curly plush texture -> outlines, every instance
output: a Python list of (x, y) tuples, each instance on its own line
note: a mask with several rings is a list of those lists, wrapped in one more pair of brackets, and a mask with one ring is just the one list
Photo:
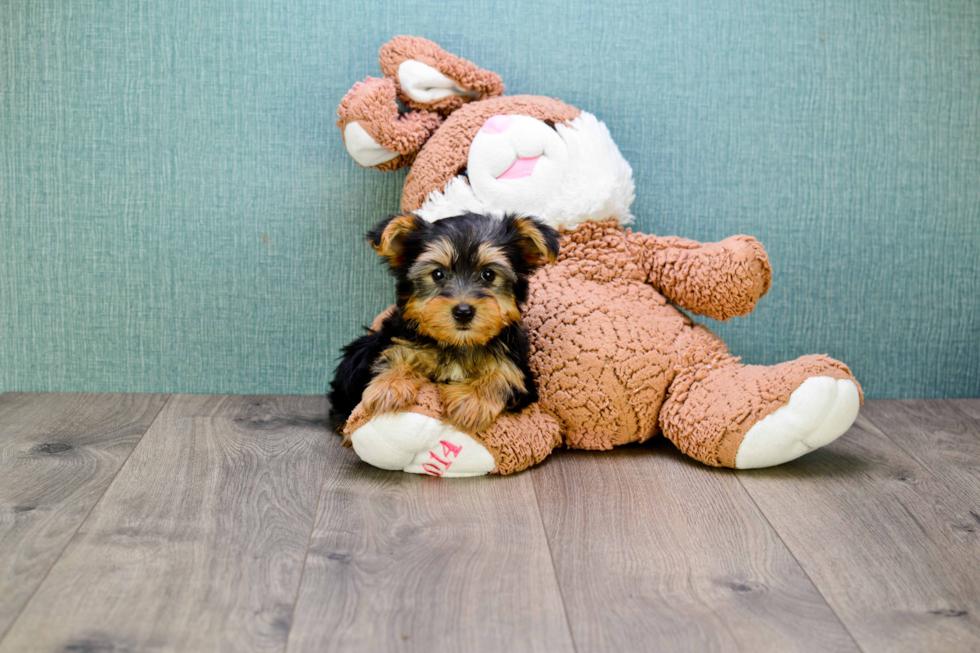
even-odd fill
[(728, 356), (723, 342), (668, 302), (649, 281), (664, 278), (662, 266), (684, 254), (687, 283), (667, 284), (677, 305), (690, 308), (709, 306), (719, 315), (748, 313), (768, 287), (768, 260), (753, 239), (731, 239), (722, 246), (632, 233), (614, 222), (586, 223), (564, 235), (559, 261), (534, 276), (525, 316), (531, 347), (531, 366), (539, 383), (541, 409), (556, 416), (563, 425), (565, 444), (575, 448), (604, 449), (634, 441), (643, 441), (659, 433), (659, 411), (678, 372), (694, 363)]
[[(738, 447), (749, 428), (787, 402), (790, 394), (811, 376), (854, 379), (844, 364), (824, 356), (808, 356), (772, 367), (742, 365), (717, 336), (688, 318), (677, 306), (723, 318), (749, 313), (771, 284), (771, 272), (764, 249), (751, 237), (737, 236), (718, 243), (701, 244), (690, 240), (638, 234), (609, 221), (585, 224), (563, 233), (559, 261), (538, 271), (532, 278), (524, 319), (530, 342), (530, 363), (538, 383), (540, 402), (521, 414), (503, 417), (489, 430), (476, 437), (494, 456), (499, 473), (513, 473), (541, 461), (556, 445), (601, 451), (663, 433), (684, 453), (708, 465), (733, 467)], [(410, 411), (436, 418), (443, 417), (437, 391), (429, 390)], [(344, 429), (349, 435), (371, 417), (359, 406)], [(658, 290), (666, 292), (673, 305)]]
[(773, 366), (743, 366), (736, 357), (727, 354), (708, 356), (684, 369), (673, 381), (668, 398), (661, 410), (660, 420), (664, 434), (684, 453), (708, 465), (722, 467), (734, 467), (739, 444), (752, 426), (788, 402), (791, 394), (807, 379), (816, 376), (854, 380), (847, 365), (825, 356), (811, 355)]
[(633, 246), (654, 251), (646, 280), (669, 300), (682, 305), (693, 313), (724, 321), (736, 316), (748, 315), (761, 297), (771, 288), (771, 267), (762, 245), (752, 237), (742, 235), (734, 236), (717, 243), (705, 244), (686, 239), (674, 237), (663, 238), (649, 235), (631, 233), (626, 237)]
[(397, 158), (372, 167), (384, 171), (392, 171), (411, 164), (422, 147), (444, 120), (439, 114), (421, 110), (400, 114), (396, 100), (396, 83), (391, 79), (368, 78), (362, 82), (356, 83), (340, 102), (337, 124), (343, 133), (346, 126), (352, 122), (360, 124), (375, 142), (389, 151), (399, 153)]
[[(497, 74), (487, 71), (468, 61), (447, 52), (430, 40), (411, 36), (397, 36), (380, 48), (379, 61), (384, 76), (395, 81), (399, 100), (408, 107), (416, 109), (425, 109), (447, 115), (460, 108), (465, 103), (475, 100), (481, 100), (501, 95), (504, 90), (504, 84)], [(415, 60), (430, 66), (456, 82), (462, 87), (477, 94), (475, 98), (462, 97), (457, 95), (451, 95), (432, 102), (422, 103), (414, 100), (404, 92), (397, 80), (399, 67), (405, 60)]]
[[(682, 310), (720, 320), (747, 315), (771, 286), (771, 267), (762, 244), (747, 236), (733, 236), (715, 244), (635, 233), (623, 227), (633, 195), (631, 172), (624, 159), (620, 176), (628, 183), (624, 210), (604, 212), (596, 206), (580, 206), (574, 220), (565, 220), (559, 261), (540, 270), (532, 277), (523, 317), (530, 344), (530, 363), (541, 399), (521, 414), (504, 416), (476, 438), (494, 457), (497, 473), (513, 473), (541, 461), (556, 446), (601, 450), (665, 434), (683, 453), (711, 466), (735, 467), (739, 446), (752, 427), (787, 404), (794, 391), (814, 376), (854, 382), (860, 396), (860, 387), (845, 364), (817, 354), (769, 367), (743, 365), (710, 330), (692, 321)], [(451, 113), (421, 148), (406, 179), (401, 202), (404, 212), (421, 211), (427, 200), (439, 206), (429, 218), (439, 219), (470, 189), (461, 173), (467, 166), (472, 142), (486, 121), (494, 115), (524, 115), (555, 126), (560, 136), (566, 129), (586, 130), (592, 122), (576, 118), (589, 115), (554, 98), (531, 96), (473, 98), (454, 96), (424, 106), (427, 110)], [(381, 50), (384, 74), (397, 77), (399, 63), (410, 57), (429, 65), (467, 89), (482, 88), (489, 95), (503, 91), (503, 85), (479, 87), (479, 80), (493, 80), (483, 71), (424, 40), (399, 37)], [(426, 386), (411, 411), (441, 420), (442, 409), (436, 389)], [(359, 405), (345, 426), (346, 439), (371, 417)]]

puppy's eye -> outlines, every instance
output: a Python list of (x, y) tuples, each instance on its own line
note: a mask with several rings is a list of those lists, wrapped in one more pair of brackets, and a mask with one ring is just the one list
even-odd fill
[(496, 278), (496, 273), (491, 269), (484, 269), (481, 274), (481, 278), (486, 282), (491, 282)]
[(437, 282), (441, 281), (445, 279), (445, 274), (442, 270), (438, 269), (433, 271), (431, 275), (433, 280)]

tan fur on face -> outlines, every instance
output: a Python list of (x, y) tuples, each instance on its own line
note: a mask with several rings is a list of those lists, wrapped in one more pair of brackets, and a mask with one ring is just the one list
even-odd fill
[(513, 280), (515, 277), (510, 267), (510, 263), (502, 249), (489, 243), (481, 243), (478, 248), (476, 258), (478, 267), (493, 267)]
[(427, 301), (423, 298), (412, 296), (406, 302), (403, 312), (405, 318), (417, 324), (421, 323), (423, 314), (426, 307)]
[(425, 250), (418, 257), (413, 265), (413, 270), (417, 267), (421, 268), (427, 266), (433, 265), (447, 269), (452, 268), (455, 251), (451, 244), (446, 239), (443, 238), (426, 244)]
[(424, 303), (413, 298), (406, 303), (405, 318), (417, 321), (419, 333), (451, 346), (464, 347), (484, 345), (498, 335), (507, 324), (496, 298), (492, 296), (484, 298), (466, 298), (465, 301), (475, 308), (475, 316), (465, 329), (460, 329), (451, 311), (464, 300), (439, 296), (435, 297)]
[(505, 325), (515, 324), (521, 321), (522, 317), (521, 313), (517, 305), (514, 297), (510, 296), (497, 296), (497, 300), (501, 315)]
[[(512, 282), (516, 280), (516, 276), (502, 248), (484, 242), (479, 248), (477, 254), (478, 267), (489, 267)], [(492, 287), (491, 291), (495, 296), (503, 323), (502, 327), (519, 322), (522, 318), (514, 297), (508, 293), (498, 293), (496, 287)]]
[[(501, 290), (498, 283), (488, 287), (489, 297), (436, 297), (412, 296), (407, 299), (404, 310), (405, 317), (418, 325), (419, 332), (440, 342), (453, 346), (475, 346), (485, 344), (498, 335), (503, 328), (521, 320), (521, 314), (513, 296)], [(434, 265), (450, 270), (455, 252), (450, 242), (440, 239), (429, 244), (412, 266), (412, 275), (423, 275), (426, 269)], [(482, 243), (477, 252), (477, 265), (481, 268), (492, 268), (499, 276), (512, 280), (516, 278), (503, 249), (487, 243)], [(476, 317), (462, 330), (452, 315), (453, 308), (464, 302), (476, 308)]]

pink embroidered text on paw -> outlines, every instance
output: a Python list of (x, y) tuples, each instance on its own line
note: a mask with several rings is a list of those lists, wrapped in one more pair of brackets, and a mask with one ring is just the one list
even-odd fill
[(453, 459), (457, 458), (462, 449), (462, 446), (455, 445), (444, 440), (440, 441), (442, 457), (441, 459), (434, 451), (429, 451), (430, 461), (422, 464), (423, 470), (430, 475), (439, 476), (443, 476), (452, 464)]

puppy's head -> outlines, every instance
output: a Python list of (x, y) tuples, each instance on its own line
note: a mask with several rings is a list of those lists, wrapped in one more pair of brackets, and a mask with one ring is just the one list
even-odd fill
[(500, 219), (470, 213), (429, 223), (412, 214), (395, 215), (384, 221), (367, 235), (372, 245), (386, 259), (397, 280), (398, 303), (407, 319), (416, 324), (419, 333), (454, 347), (482, 345), (493, 339), (507, 326), (521, 320), (520, 308), (527, 296), (529, 275), (539, 266), (556, 259), (559, 246), (559, 233), (534, 218), (510, 216)]

